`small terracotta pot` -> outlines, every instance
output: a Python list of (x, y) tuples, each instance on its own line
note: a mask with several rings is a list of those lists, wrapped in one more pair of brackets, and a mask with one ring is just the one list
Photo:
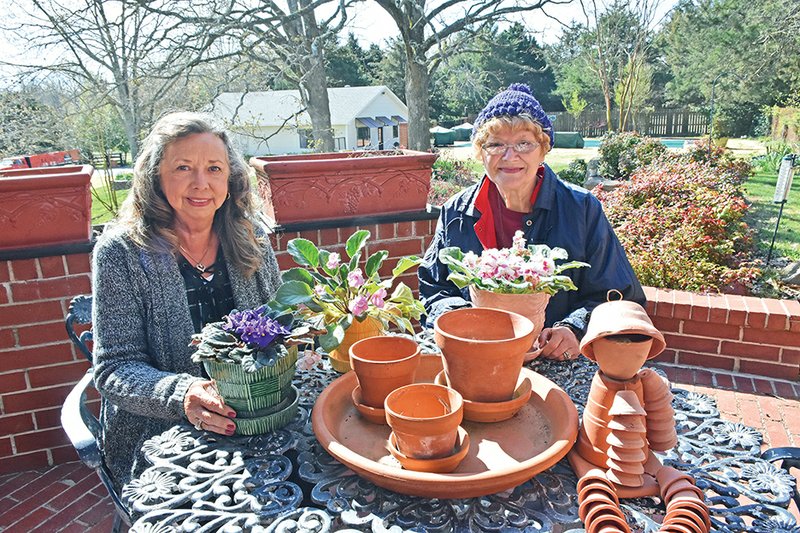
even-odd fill
[(349, 354), (350, 347), (356, 342), (362, 339), (372, 337), (383, 335), (383, 326), (381, 322), (374, 318), (367, 316), (363, 321), (353, 320), (351, 326), (346, 329), (344, 338), (338, 347), (330, 351), (329, 356), (332, 368), (339, 373), (345, 373), (351, 370)]
[(414, 383), (394, 390), (387, 396), (384, 404), (387, 422), (392, 429), (396, 438), (398, 450), (408, 457), (419, 459), (432, 459), (446, 457), (453, 454), (459, 426), (463, 419), (463, 398), (456, 390), (431, 383)]
[[(482, 307), (500, 309), (516, 313), (528, 318), (534, 325), (532, 346), (534, 344), (544, 327), (545, 317), (545, 311), (551, 296), (546, 293), (520, 294), (504, 294), (478, 289), (471, 285), (469, 288), (471, 301), (477, 307)], [(531, 361), (536, 356), (527, 358)], [(527, 352), (532, 354), (532, 349)]]
[(511, 400), (521, 371), (525, 354), (533, 342), (534, 325), (530, 320), (516, 313), (492, 308), (463, 308), (446, 312), (437, 318), (434, 325), (434, 338), (442, 352), (445, 370), (451, 386), (460, 392), (465, 399), (481, 402), (501, 402)]
[[(637, 374), (648, 357), (654, 338), (641, 335), (619, 335), (615, 336), (597, 338), (592, 344), (597, 364), (605, 375), (618, 380), (627, 380), (632, 378)], [(635, 340), (640, 336), (642, 340)]]
[(392, 391), (400, 387), (413, 383), (420, 360), (420, 346), (414, 341), (405, 337), (391, 336), (377, 336), (363, 339), (353, 344), (350, 348), (350, 364), (355, 373), (361, 389), (361, 395), (362, 401), (365, 405), (376, 408), (382, 408), (387, 395)]

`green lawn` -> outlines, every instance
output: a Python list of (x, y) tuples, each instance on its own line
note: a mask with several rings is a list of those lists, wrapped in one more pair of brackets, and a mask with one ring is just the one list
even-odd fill
[[(775, 228), (779, 211), (781, 205), (772, 203), (778, 173), (772, 172), (758, 172), (745, 183), (747, 197), (752, 203), (748, 222), (757, 232), (758, 245), (766, 253), (769, 248)], [(783, 210), (775, 242), (773, 257), (783, 256), (795, 261), (800, 259), (800, 176), (796, 175)]]
[[(109, 211), (97, 197), (95, 197), (95, 192), (104, 202), (109, 202), (110, 195), (107, 187), (101, 186), (102, 187), (93, 188), (92, 195), (92, 207), (91, 211), (92, 223), (94, 225), (102, 224), (107, 222), (114, 218), (114, 214)], [(121, 190), (116, 192), (117, 201), (120, 205), (127, 195), (130, 190)]]

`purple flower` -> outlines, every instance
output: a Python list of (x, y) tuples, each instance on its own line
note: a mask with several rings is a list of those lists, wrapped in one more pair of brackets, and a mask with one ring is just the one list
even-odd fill
[(223, 329), (238, 335), (241, 340), (247, 343), (252, 344), (260, 348), (265, 348), (271, 344), (278, 336), (290, 334), (290, 331), (286, 327), (268, 317), (261, 315), (255, 311), (251, 310), (240, 312), (235, 312), (228, 315)]
[(326, 266), (330, 271), (339, 267), (341, 260), (340, 254), (334, 252), (329, 255)]
[(358, 295), (349, 302), (348, 308), (354, 316), (360, 316), (367, 312), (368, 306), (368, 298), (362, 295)]
[(347, 278), (349, 286), (355, 288), (361, 287), (365, 282), (361, 269), (357, 268), (348, 274)]
[(388, 294), (384, 287), (380, 287), (375, 293), (374, 292), (370, 298), (372, 303), (376, 308), (383, 309), (385, 305), (384, 297)]

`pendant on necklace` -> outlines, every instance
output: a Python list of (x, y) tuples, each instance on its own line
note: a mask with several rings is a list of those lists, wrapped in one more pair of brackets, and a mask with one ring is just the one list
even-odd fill
[(195, 267), (201, 274), (205, 273), (207, 267), (202, 263), (197, 263), (195, 266)]

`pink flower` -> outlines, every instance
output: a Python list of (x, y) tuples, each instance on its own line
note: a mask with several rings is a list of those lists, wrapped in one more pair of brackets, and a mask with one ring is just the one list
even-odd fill
[(348, 274), (347, 278), (349, 286), (355, 288), (361, 287), (365, 282), (361, 269), (357, 268)]
[(326, 266), (330, 271), (339, 267), (341, 260), (340, 254), (335, 252), (330, 254), (327, 261)]
[(313, 369), (321, 360), (321, 355), (314, 351), (310, 350), (306, 350), (303, 354), (298, 360), (296, 365), (298, 369), (306, 371)]
[(349, 302), (348, 308), (354, 316), (360, 316), (367, 312), (368, 306), (368, 298), (362, 295), (358, 295)]
[(517, 250), (524, 250), (526, 247), (526, 241), (523, 232), (518, 230), (515, 233), (512, 240), (513, 244), (512, 245), (512, 249)]
[(321, 284), (318, 284), (314, 286), (314, 291), (317, 296), (320, 297), (324, 296), (326, 293), (325, 287)]
[(387, 295), (387, 291), (382, 287), (372, 294), (370, 299), (372, 303), (376, 308), (383, 309), (385, 305), (384, 299)]

